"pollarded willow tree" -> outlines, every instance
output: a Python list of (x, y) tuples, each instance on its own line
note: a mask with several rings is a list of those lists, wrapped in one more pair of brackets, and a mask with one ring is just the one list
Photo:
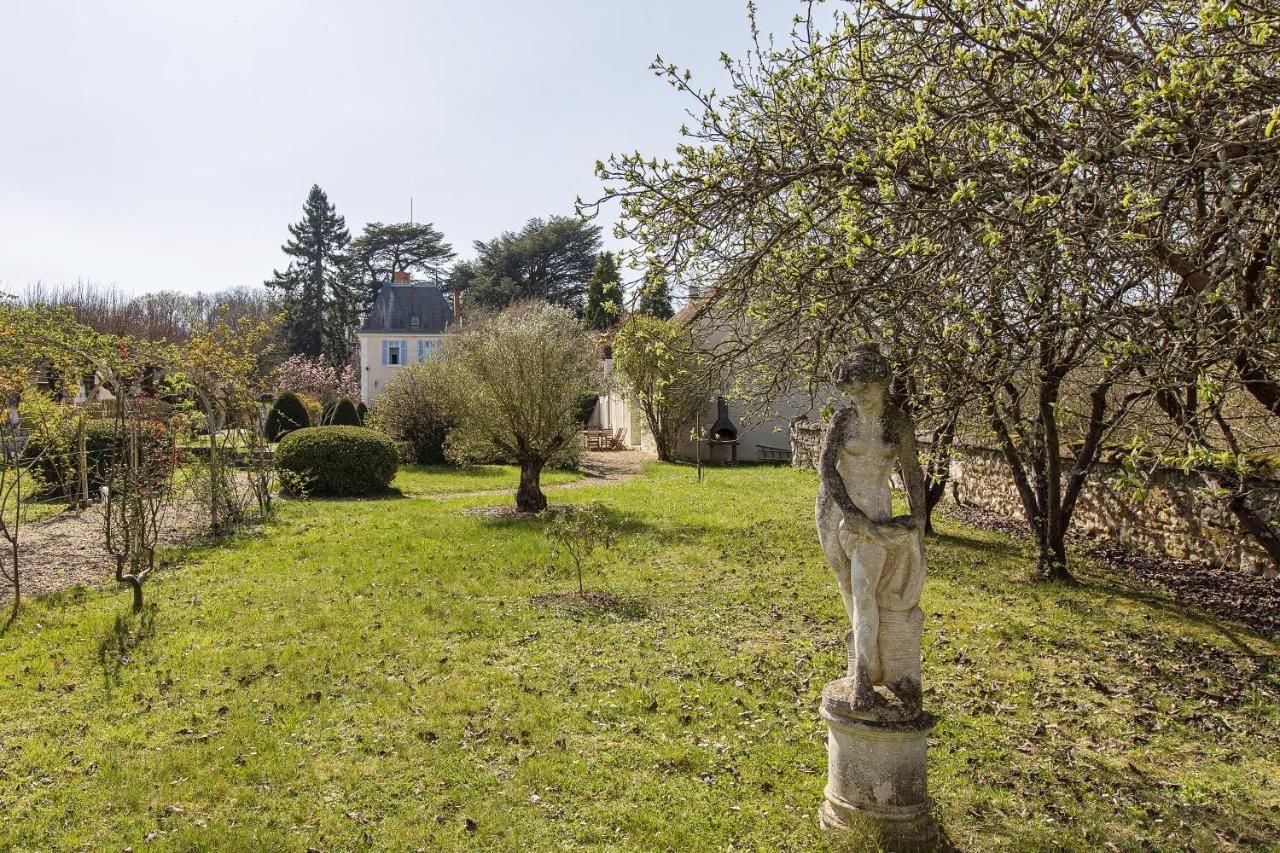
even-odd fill
[[(918, 388), (961, 406), (972, 426), (980, 425), (1007, 458), (1047, 576), (1068, 578), (1063, 538), (1086, 475), (1134, 408), (1181, 388), (1183, 400), (1231, 386), (1275, 412), (1276, 195), (1280, 180), (1274, 131), (1280, 114), (1280, 31), (1274, 7), (1182, 1), (1099, 4), (1082, 0), (1032, 6), (1012, 0), (867, 0), (800, 20), (788, 45), (756, 49), (744, 62), (727, 64), (734, 85), (724, 97), (700, 92), (675, 66), (657, 65), (704, 110), (673, 162), (618, 155), (599, 167), (608, 198), (623, 202), (620, 229), (682, 280), (715, 285), (710, 307), (755, 319), (741, 349), (766, 352), (780, 373), (795, 365), (811, 380), (849, 337), (877, 338), (892, 348)], [(1186, 448), (1211, 439), (1207, 428), (1184, 434)]]
[(548, 504), (540, 485), (541, 472), (549, 464), (575, 460), (580, 444), (581, 423), (578, 412), (583, 396), (593, 390), (597, 375), (596, 351), (585, 330), (569, 309), (542, 303), (524, 301), (497, 314), (470, 319), (462, 334), (446, 343), (440, 359), (452, 381), (447, 406), (451, 420), (456, 424), (450, 433), (447, 452), (459, 460), (488, 459), (497, 456), (513, 460), (520, 466), (520, 482), (514, 499), (520, 512), (541, 512)]

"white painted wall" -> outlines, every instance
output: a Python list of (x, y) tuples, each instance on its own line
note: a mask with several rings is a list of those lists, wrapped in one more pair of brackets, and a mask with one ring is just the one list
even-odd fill
[[(789, 426), (794, 418), (814, 414), (807, 397), (797, 394), (793, 398), (771, 406), (771, 416), (747, 415), (747, 406), (731, 398), (727, 400), (729, 415), (738, 431), (737, 459), (741, 461), (762, 461), (768, 456), (764, 448), (790, 449)], [(627, 427), (627, 443), (654, 452), (655, 446), (641, 413), (621, 387), (615, 387), (599, 399), (591, 425), (603, 428)], [(696, 333), (702, 346), (712, 349), (722, 344), (726, 337), (726, 325), (705, 317), (696, 327)], [(682, 427), (676, 455), (687, 460), (694, 460), (700, 451), (691, 438), (695, 423), (690, 423)], [(729, 460), (732, 448), (702, 442), (701, 453), (702, 459)], [(717, 413), (714, 390), (702, 414), (701, 425), (705, 431), (716, 421)], [(603, 361), (606, 378), (612, 373), (611, 358)], [(620, 383), (607, 383), (609, 387)]]
[(595, 410), (590, 421), (591, 426), (612, 431), (623, 430), (622, 440), (627, 446), (653, 450), (652, 439), (643, 423), (643, 417), (636, 406), (632, 405), (625, 391), (612, 381), (612, 359), (605, 359), (602, 363), (607, 391), (599, 397)]
[[(443, 334), (425, 335), (416, 335), (405, 333), (358, 333), (361, 397), (366, 404), (372, 406), (397, 370), (405, 366), (428, 360), (438, 352), (447, 336)], [(398, 364), (383, 364), (384, 342), (404, 343)], [(422, 354), (419, 358), (419, 342), (423, 343)]]

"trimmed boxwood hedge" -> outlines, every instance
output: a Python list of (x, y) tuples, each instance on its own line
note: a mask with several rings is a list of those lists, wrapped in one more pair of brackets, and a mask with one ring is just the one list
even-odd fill
[(395, 441), (377, 430), (352, 426), (327, 426), (298, 429), (288, 433), (279, 443), (274, 458), (276, 467), (291, 476), (282, 476), (286, 490), (296, 490), (300, 484), (310, 495), (354, 496), (375, 494), (386, 490), (395, 476), (399, 460), (399, 453)]
[(294, 392), (286, 391), (278, 396), (270, 408), (264, 425), (267, 439), (271, 442), (280, 441), (289, 431), (311, 427), (311, 418), (304, 403)]
[(356, 411), (356, 404), (344, 397), (325, 410), (323, 427), (362, 427), (360, 412)]
[(343, 426), (358, 426), (362, 425), (357, 409), (350, 399), (342, 398), (333, 406), (326, 419), (326, 425)]

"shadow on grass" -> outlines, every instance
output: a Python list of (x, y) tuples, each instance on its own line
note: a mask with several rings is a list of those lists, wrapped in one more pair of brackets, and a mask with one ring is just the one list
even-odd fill
[(148, 642), (155, 634), (155, 618), (158, 609), (156, 603), (150, 602), (138, 614), (130, 610), (116, 615), (113, 624), (99, 641), (97, 654), (104, 681), (104, 686), (108, 694), (119, 684), (121, 671), (133, 660), (138, 649)]
[(407, 500), (411, 496), (404, 493), (399, 489), (390, 487), (384, 491), (367, 495), (308, 495), (304, 497), (285, 495), (282, 499), (286, 501), (299, 502), (333, 503), (396, 500)]
[(637, 621), (649, 618), (652, 612), (648, 603), (638, 596), (618, 595), (609, 592), (588, 590), (580, 595), (575, 592), (556, 592), (539, 594), (530, 599), (533, 604), (541, 608), (558, 610), (573, 616), (592, 619)]
[(1078, 588), (1097, 596), (1109, 595), (1156, 610), (1176, 615), (1181, 620), (1216, 632), (1242, 652), (1254, 658), (1268, 658), (1248, 644), (1242, 635), (1250, 633), (1265, 639), (1265, 635), (1248, 628), (1239, 628), (1231, 622), (1228, 617), (1211, 614), (1192, 604), (1181, 602), (1166, 592), (1145, 589), (1122, 582), (1120, 578), (1098, 576), (1092, 573), (1086, 577), (1078, 577)]
[(940, 532), (936, 530), (926, 537), (925, 542), (926, 549), (932, 544), (941, 544), (984, 554), (990, 554), (1008, 558), (1016, 558), (1026, 555), (1026, 549), (1015, 541), (994, 533), (995, 541), (982, 539), (956, 532)]
[[(416, 474), (474, 478), (492, 478), (496, 469), (502, 469), (506, 467), (500, 464), (486, 465), (453, 465), (445, 463), (437, 464), (402, 464), (398, 471)], [(561, 471), (580, 473), (586, 476), (597, 476), (577, 469), (565, 468), (547, 468), (546, 472)]]
[[(707, 544), (712, 537), (724, 535), (728, 529), (723, 527), (691, 523), (683, 521), (674, 523), (654, 522), (637, 513), (619, 509), (609, 504), (603, 504), (610, 528), (621, 535), (648, 535), (663, 545), (678, 544)], [(464, 513), (490, 528), (514, 530), (541, 529), (547, 520), (539, 513), (519, 513), (512, 504), (486, 505), (465, 509)], [(551, 503), (548, 508), (573, 505)]]

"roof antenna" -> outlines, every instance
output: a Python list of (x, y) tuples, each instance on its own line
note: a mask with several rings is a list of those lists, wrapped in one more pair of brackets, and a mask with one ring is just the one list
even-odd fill
[(414, 220), (413, 197), (411, 195), (410, 200), (410, 215), (409, 220), (410, 224), (413, 224)]

